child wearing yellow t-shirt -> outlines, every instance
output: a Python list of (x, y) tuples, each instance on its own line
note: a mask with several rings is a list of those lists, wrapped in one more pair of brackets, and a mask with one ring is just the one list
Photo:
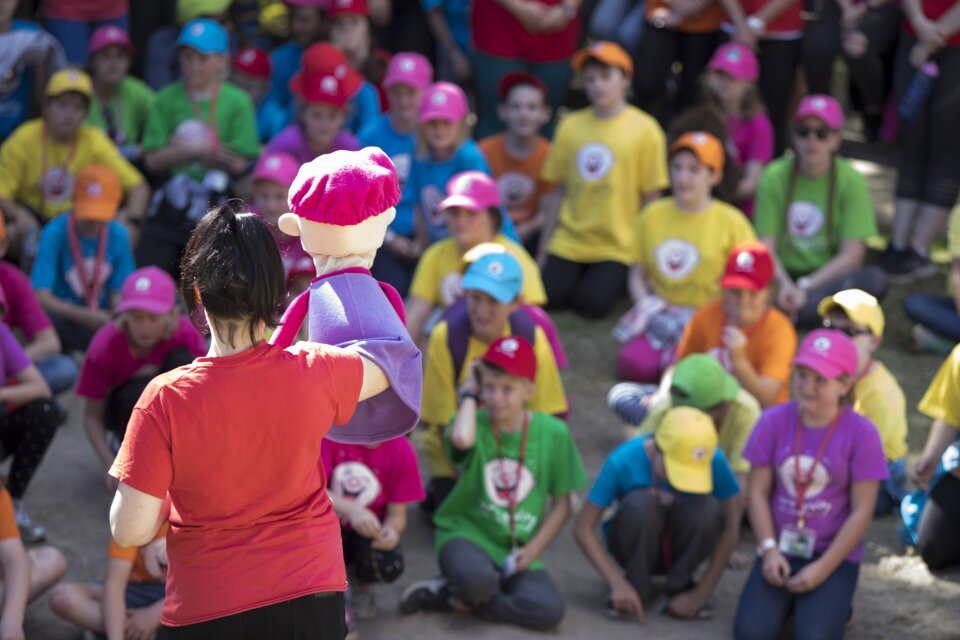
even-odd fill
[(665, 136), (658, 123), (649, 115), (626, 103), (625, 95), (630, 85), (633, 68), (632, 59), (622, 48), (611, 42), (602, 41), (574, 55), (571, 66), (581, 74), (590, 106), (569, 115), (561, 121), (543, 169), (542, 178), (557, 187), (550, 196), (554, 201), (544, 207), (546, 214), (537, 260), (544, 266), (543, 274), (549, 306), (553, 308), (569, 308), (586, 317), (604, 317), (623, 293), (630, 265), (635, 259), (639, 215), (643, 204), (657, 198), (668, 183), (665, 162)]
[(656, 382), (673, 361), (677, 343), (694, 309), (720, 296), (720, 283), (730, 250), (739, 243), (756, 239), (751, 224), (737, 208), (711, 198), (711, 190), (722, 180), (724, 167), (724, 150), (721, 142), (711, 134), (701, 131), (692, 131), (681, 136), (670, 148), (669, 168), (673, 196), (661, 199), (648, 206), (641, 215), (639, 227), (639, 250), (627, 284), (636, 305), (619, 324), (616, 335), (627, 343), (618, 355), (618, 374), (625, 379), (640, 382)]
[(874, 359), (874, 354), (881, 345), (885, 320), (883, 312), (876, 298), (860, 289), (848, 289), (825, 298), (819, 304), (818, 311), (826, 327), (836, 329), (850, 336), (857, 351), (858, 360), (857, 379), (853, 389), (853, 410), (868, 418), (876, 426), (882, 442), (890, 476), (881, 482), (875, 509), (875, 516), (884, 515), (897, 508), (906, 493), (907, 416), (905, 396), (898, 382), (882, 363)]

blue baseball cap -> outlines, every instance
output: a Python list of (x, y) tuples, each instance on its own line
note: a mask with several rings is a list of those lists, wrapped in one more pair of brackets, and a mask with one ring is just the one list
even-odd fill
[(461, 289), (465, 291), (472, 290), (482, 291), (502, 303), (507, 304), (515, 301), (521, 292), (523, 283), (523, 271), (518, 261), (507, 253), (485, 254), (468, 266), (461, 282)]
[(177, 42), (177, 47), (188, 47), (194, 49), (203, 54), (227, 54), (229, 50), (228, 36), (223, 27), (217, 21), (207, 18), (199, 18), (191, 21), (184, 25), (180, 32)]

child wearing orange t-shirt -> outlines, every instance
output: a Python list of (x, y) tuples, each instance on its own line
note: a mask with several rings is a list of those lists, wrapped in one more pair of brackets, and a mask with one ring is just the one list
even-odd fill
[(796, 331), (788, 318), (773, 305), (772, 281), (774, 272), (772, 259), (766, 246), (754, 240), (735, 245), (730, 252), (724, 274), (720, 282), (722, 289), (720, 298), (699, 306), (684, 329), (677, 348), (677, 361), (693, 353), (704, 353), (714, 356), (764, 408), (789, 399), (789, 379), (791, 364), (797, 345)]
[[(111, 538), (109, 547), (106, 579), (104, 583), (62, 583), (53, 590), (50, 597), (50, 605), (54, 612), (62, 618), (86, 630), (105, 635), (110, 640), (122, 640), (126, 638), (153, 638), (160, 627), (160, 620), (165, 594), (165, 582), (151, 574), (145, 562), (143, 551), (146, 547), (123, 548)], [(165, 539), (168, 525), (164, 524), (151, 544)]]
[(0, 485), (0, 571), (0, 613), (0, 638), (24, 638), (23, 621), (27, 604), (45, 591), (65, 574), (67, 569), (66, 561), (60, 551), (50, 546), (33, 546), (28, 552), (22, 543), (14, 512), (12, 499), (7, 489)]
[(541, 198), (551, 190), (551, 185), (540, 177), (551, 144), (538, 131), (551, 119), (546, 86), (535, 76), (521, 71), (505, 74), (499, 84), (500, 102), (497, 112), (499, 117), (506, 125), (506, 131), (481, 139), (477, 144), (490, 166), (492, 175), (496, 178), (503, 203), (516, 227), (520, 240), (532, 255), (537, 252), (544, 216), (540, 209)]

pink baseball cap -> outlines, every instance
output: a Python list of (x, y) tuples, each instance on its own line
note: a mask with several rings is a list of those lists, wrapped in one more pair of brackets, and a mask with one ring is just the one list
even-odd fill
[(849, 336), (839, 331), (827, 329), (819, 329), (808, 334), (801, 344), (792, 365), (808, 367), (823, 377), (829, 379), (833, 379), (843, 375), (851, 377), (856, 375), (858, 364), (858, 358), (856, 348)]
[(447, 197), (438, 205), (438, 210), (443, 210), (455, 207), (461, 207), (473, 211), (485, 211), (491, 207), (498, 207), (500, 203), (500, 195), (498, 185), (492, 177), (480, 171), (466, 171), (455, 175), (447, 182), (446, 189)]
[(468, 113), (467, 99), (462, 89), (453, 83), (442, 81), (432, 84), (423, 95), (420, 108), (419, 122), (423, 123), (433, 120), (444, 120), (450, 122), (460, 122)]
[(315, 222), (338, 226), (349, 226), (356, 225), (393, 207), (398, 203), (401, 195), (395, 166), (386, 154), (378, 147), (367, 147), (359, 151), (337, 151), (319, 156), (312, 161), (301, 166), (290, 188), (288, 204), (291, 212), (302, 218)]
[(95, 30), (91, 36), (88, 46), (88, 54), (91, 55), (111, 45), (118, 45), (125, 49), (128, 53), (132, 53), (133, 49), (132, 43), (126, 31), (115, 25), (104, 25)]
[(169, 312), (175, 307), (176, 286), (172, 276), (154, 265), (134, 270), (125, 280), (120, 291), (120, 300), (116, 307), (118, 313), (129, 310), (139, 310), (155, 314), (164, 314)]
[(793, 119), (797, 121), (807, 117), (813, 117), (819, 119), (832, 130), (841, 130), (844, 124), (844, 115), (843, 110), (839, 102), (829, 95), (821, 94), (813, 94), (805, 97), (801, 100)]
[(265, 153), (258, 161), (251, 175), (251, 182), (262, 180), (273, 182), (285, 188), (289, 188), (296, 178), (300, 165), (291, 155), (281, 152)]
[(728, 74), (736, 80), (747, 81), (756, 81), (759, 77), (759, 66), (756, 56), (749, 47), (738, 43), (727, 43), (716, 49), (708, 65), (709, 69), (723, 72)]
[(391, 57), (386, 70), (382, 85), (387, 88), (397, 84), (404, 84), (422, 90), (431, 84), (433, 75), (433, 68), (428, 59), (420, 54), (408, 52), (401, 52)]

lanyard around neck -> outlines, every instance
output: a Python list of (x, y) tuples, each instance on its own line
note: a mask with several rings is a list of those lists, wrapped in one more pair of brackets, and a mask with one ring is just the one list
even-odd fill
[(68, 235), (71, 252), (82, 290), (85, 305), (93, 310), (99, 308), (100, 293), (102, 286), (102, 271), (105, 259), (108, 230), (105, 222), (99, 231), (98, 245), (92, 272), (88, 279), (85, 261), (76, 229), (75, 214), (69, 214), (68, 219)]
[[(529, 429), (529, 413), (524, 410), (519, 456), (517, 460), (514, 480), (508, 489), (508, 498), (507, 502), (511, 543), (512, 547), (518, 547), (518, 537), (516, 531), (516, 517), (517, 499), (525, 460)], [(493, 433), (497, 448), (497, 456), (501, 476), (505, 476), (503, 467), (505, 458), (502, 451), (502, 446), (499, 427), (494, 427)]]
[(796, 496), (797, 520), (797, 527), (803, 530), (805, 519), (805, 500), (807, 490), (812, 483), (816, 469), (824, 455), (836, 431), (843, 410), (841, 408), (828, 427), (826, 432), (821, 441), (811, 465), (805, 472), (801, 470), (801, 443), (803, 426), (798, 415), (795, 421), (794, 430), (794, 476)]

